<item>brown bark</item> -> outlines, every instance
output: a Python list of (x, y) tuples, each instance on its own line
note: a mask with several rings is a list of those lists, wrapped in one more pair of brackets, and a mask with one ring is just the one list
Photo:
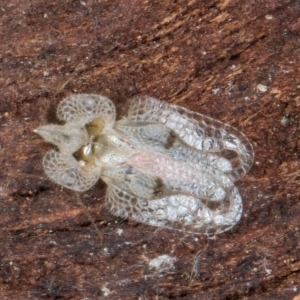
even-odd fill
[[(300, 102), (300, 6), (297, 0), (241, 0), (201, 1), (91, 0), (79, 1), (12, 0), (1, 3), (0, 84), (1, 88), (0, 111), (0, 180), (0, 238), (1, 242), (0, 299), (293, 299), (300, 299), (300, 238), (299, 234), (300, 206), (299, 198), (300, 178), (299, 122)], [(50, 147), (31, 131), (39, 125), (57, 121), (55, 114), (56, 106), (67, 94), (80, 92), (105, 94), (113, 98), (121, 110), (124, 99), (139, 94), (144, 94), (181, 105), (231, 124), (246, 134), (253, 142), (256, 158), (251, 172), (236, 183), (244, 201), (244, 217), (233, 229), (210, 240), (203, 236), (192, 237), (170, 230), (160, 229), (113, 217), (104, 207), (105, 185), (100, 182), (90, 191), (79, 195), (56, 186), (45, 177), (41, 163), (42, 157)], [(170, 255), (174, 260), (158, 268), (149, 262), (161, 255)], [(88, 219), (80, 201), (84, 203), (90, 216)], [(93, 225), (93, 220), (99, 229), (98, 234)]]

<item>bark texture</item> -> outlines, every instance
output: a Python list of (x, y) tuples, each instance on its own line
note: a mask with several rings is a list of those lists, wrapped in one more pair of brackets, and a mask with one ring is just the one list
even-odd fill
[[(258, 299), (300, 299), (300, 142), (299, 137), (300, 129), (300, 3), (296, 0), (198, 0), (158, 1), (136, 0), (29, 0), (12, 0), (1, 3), (0, 18), (1, 29), (0, 60), (0, 196), (1, 200), (0, 211), (0, 299), (7, 299)], [(43, 155), (51, 147), (32, 132), (37, 126), (56, 121), (56, 106), (66, 95), (79, 92), (104, 94), (112, 98), (121, 111), (125, 99), (138, 94), (148, 95), (189, 108), (233, 125), (246, 134), (253, 143), (256, 157), (251, 172), (236, 183), (244, 201), (244, 217), (231, 231), (217, 236), (214, 240), (201, 236), (186, 236), (181, 233), (114, 218), (104, 206), (105, 185), (100, 182), (85, 194), (77, 194), (55, 185), (45, 176), (41, 164)]]

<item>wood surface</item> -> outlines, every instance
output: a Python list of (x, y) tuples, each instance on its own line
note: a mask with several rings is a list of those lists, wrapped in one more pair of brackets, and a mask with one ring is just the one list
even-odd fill
[[(0, 35), (0, 201), (0, 299), (205, 299), (283, 299), (300, 300), (300, 139), (300, 3), (296, 0), (188, 0), (149, 1), (145, 0), (22, 0), (10, 0), (1, 2), (0, 17), (1, 30)], [(43, 142), (32, 130), (40, 125), (56, 121), (56, 104), (72, 93), (90, 93), (105, 94), (114, 100), (120, 111), (124, 106), (124, 99), (140, 94), (151, 96), (186, 107), (233, 125), (248, 136), (254, 146), (255, 162), (250, 172), (236, 183), (243, 198), (244, 208), (243, 218), (232, 230), (209, 239), (205, 236), (188, 236), (179, 232), (148, 226), (131, 221), (116, 218), (107, 211), (104, 204), (105, 186), (101, 181), (92, 189), (82, 194), (69, 191), (56, 185), (45, 176), (42, 167), (42, 157), (52, 146)], [(161, 265), (159, 258), (170, 257)]]

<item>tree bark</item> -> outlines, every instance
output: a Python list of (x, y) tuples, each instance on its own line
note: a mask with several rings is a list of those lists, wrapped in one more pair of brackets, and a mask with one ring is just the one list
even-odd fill
[[(299, 233), (300, 207), (299, 117), (300, 113), (300, 8), (297, 0), (237, 0), (205, 1), (87, 0), (80, 1), (10, 0), (1, 4), (0, 84), (1, 88), (0, 109), (0, 180), (0, 237), (2, 248), (0, 259), (0, 299), (258, 299), (300, 299), (300, 237)], [(52, 146), (43, 142), (32, 130), (40, 125), (57, 122), (56, 113), (57, 104), (70, 93), (89, 93), (104, 94), (112, 98), (121, 112), (124, 107), (124, 99), (143, 94), (177, 104), (233, 125), (248, 136), (254, 146), (255, 162), (250, 172), (236, 183), (243, 199), (243, 218), (233, 229), (210, 239), (205, 236), (189, 236), (176, 231), (153, 227), (113, 217), (104, 206), (105, 186), (101, 181), (86, 193), (80, 194), (58, 187), (47, 178), (42, 169), (42, 157)]]

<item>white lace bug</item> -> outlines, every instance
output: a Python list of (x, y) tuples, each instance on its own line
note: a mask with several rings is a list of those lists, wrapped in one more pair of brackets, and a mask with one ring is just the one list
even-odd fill
[(53, 150), (46, 153), (43, 162), (44, 169), (49, 178), (58, 184), (75, 191), (82, 192), (92, 187), (100, 178), (107, 184), (106, 205), (114, 215), (126, 218), (131, 218), (143, 223), (194, 233), (218, 233), (228, 230), (240, 220), (242, 213), (242, 200), (234, 182), (251, 169), (254, 156), (252, 147), (245, 135), (229, 125), (176, 105), (166, 103), (147, 96), (139, 96), (130, 100), (127, 115), (120, 120), (116, 120), (116, 111), (113, 102), (105, 96), (90, 94), (74, 94), (61, 101), (56, 112), (58, 117), (65, 125), (46, 125), (38, 127), (35, 131), (47, 141), (57, 146), (59, 151)]

